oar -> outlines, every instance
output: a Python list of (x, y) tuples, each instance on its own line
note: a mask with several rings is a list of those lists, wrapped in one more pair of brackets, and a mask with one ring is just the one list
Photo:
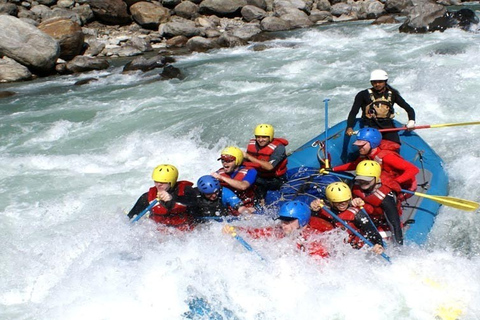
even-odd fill
[[(324, 102), (325, 110), (325, 137), (329, 137), (328, 136), (328, 101), (331, 99), (326, 98), (322, 101)], [(326, 138), (324, 144), (324, 148), (325, 164), (325, 168), (330, 168), (330, 166), (328, 156), (328, 139)]]
[(146, 208), (140, 213), (132, 220), (131, 219), (131, 223), (133, 223), (139, 220), (140, 219), (155, 206), (158, 202), (158, 201), (159, 200), (155, 199), (153, 200), (152, 200), (147, 208)]
[(230, 225), (229, 230), (230, 235), (243, 245), (247, 250), (252, 252), (256, 254), (261, 260), (266, 261), (258, 252), (251, 247), (251, 245), (246, 242), (242, 237), (237, 234), (235, 229), (232, 225), (231, 227)]
[[(335, 219), (348, 229), (358, 237), (364, 242), (371, 247), (374, 247), (373, 243), (371, 242), (358, 232), (349, 225), (342, 219), (337, 215), (330, 210), (329, 208), (324, 205), (321, 205), (321, 207)], [(381, 256), (390, 263), (391, 263), (390, 257), (388, 256), (384, 253), (382, 253)]]
[[(417, 129), (438, 128), (447, 127), (460, 126), (475, 125), (479, 125), (480, 121), (476, 121), (477, 122), (452, 123), (444, 124), (423, 125), (419, 126), (415, 126), (413, 129), (417, 130)], [(407, 130), (407, 127), (396, 127), (398, 128), (393, 128), (379, 129), (380, 132), (387, 132), (398, 131)]]
[[(401, 189), (402, 192), (411, 194), (428, 199), (435, 201), (443, 205), (466, 211), (474, 211), (478, 209), (480, 205), (480, 203), (464, 199), (446, 196), (431, 195), (418, 192), (414, 192), (406, 189)], [(334, 175), (343, 178), (350, 179), (354, 179), (354, 177), (330, 171), (326, 171), (323, 173)]]
[(443, 205), (447, 206), (466, 211), (475, 211), (479, 208), (480, 204), (476, 202), (468, 200), (446, 196), (431, 195), (417, 192), (414, 192), (409, 190), (401, 189), (402, 192), (411, 194), (428, 199), (435, 201)]

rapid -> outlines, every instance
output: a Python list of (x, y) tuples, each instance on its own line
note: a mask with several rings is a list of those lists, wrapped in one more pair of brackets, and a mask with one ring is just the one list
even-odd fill
[[(221, 167), (217, 158), (224, 147), (235, 144), (244, 150), (256, 124), (272, 123), (277, 135), (291, 141), (286, 151), (292, 151), (325, 129), (323, 99), (329, 98), (329, 124), (346, 119), (356, 93), (369, 86), (368, 77), (371, 70), (381, 68), (390, 74), (390, 82), (415, 109), (418, 125), (480, 121), (480, 33), (451, 29), (446, 32), (420, 35), (399, 34), (397, 24), (375, 26), (368, 21), (342, 23), (284, 33), (282, 38), (261, 43), (267, 49), (257, 52), (252, 45), (179, 57), (174, 65), (186, 75), (184, 80), (158, 81), (159, 69), (146, 73), (122, 74), (119, 66), (100, 72), (35, 80), (30, 82), (0, 85), (0, 89), (18, 92), (15, 96), (0, 100), (0, 319), (258, 319), (426, 319), (480, 319), (480, 212), (465, 212), (443, 206), (425, 247), (387, 248), (392, 264), (363, 250), (357, 252), (342, 242), (342, 234), (331, 234), (332, 257), (318, 261), (297, 251), (288, 240), (256, 240), (240, 233), (267, 261), (246, 250), (234, 238), (221, 233), (222, 223), (211, 222), (188, 234), (164, 235), (148, 220), (131, 226), (125, 214), (152, 184), (151, 171), (157, 164), (170, 163), (179, 169), (180, 179), (193, 181)], [(417, 130), (444, 160), (450, 179), (450, 196), (480, 201), (480, 125)], [(253, 225), (274, 223), (264, 216), (232, 224)], [(75, 87), (75, 81), (92, 77), (99, 80)], [(396, 119), (406, 123), (406, 113), (398, 107)], [(203, 311), (194, 315), (191, 308), (198, 301)]]

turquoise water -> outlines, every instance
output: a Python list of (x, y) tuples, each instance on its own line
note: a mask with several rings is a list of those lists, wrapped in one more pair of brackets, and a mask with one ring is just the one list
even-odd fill
[[(456, 30), (426, 35), (398, 34), (398, 25), (371, 26), (366, 22), (351, 22), (291, 32), (284, 38), (267, 42), (265, 51), (253, 51), (253, 45), (182, 57), (174, 64), (186, 74), (185, 80), (158, 81), (158, 71), (124, 75), (119, 68), (74, 76), (65, 76), (0, 86), (0, 90), (16, 91), (17, 96), (0, 100), (0, 241), (3, 245), (0, 254), (0, 319), (180, 319), (188, 309), (188, 300), (195, 296), (207, 298), (224, 318), (255, 319), (433, 319), (438, 309), (462, 309), (462, 319), (478, 319), (480, 315), (480, 257), (479, 214), (443, 207), (426, 246), (422, 248), (405, 247), (401, 252), (390, 248), (388, 252), (394, 263), (390, 266), (362, 251), (353, 253), (340, 239), (341, 235), (331, 235), (335, 253), (330, 259), (317, 262), (296, 252), (287, 239), (277, 242), (250, 240), (251, 244), (269, 261), (265, 264), (228, 236), (221, 234), (221, 223), (207, 225), (188, 235), (162, 235), (148, 221), (131, 228), (124, 214), (151, 185), (150, 172), (159, 163), (172, 163), (178, 167), (181, 179), (194, 180), (219, 168), (218, 154), (227, 144), (245, 147), (256, 124), (266, 122), (275, 125), (276, 135), (290, 139), (289, 152), (324, 130), (323, 98), (330, 98), (329, 121), (333, 124), (346, 118), (355, 94), (369, 85), (368, 77), (371, 70), (381, 68), (388, 71), (391, 83), (417, 111), (417, 124), (439, 124), (480, 120), (478, 108), (480, 80), (480, 34)], [(444, 159), (450, 178), (450, 196), (480, 201), (479, 126), (422, 130), (418, 132)], [(98, 81), (82, 86), (74, 86), (75, 81), (98, 76)], [(260, 217), (240, 224), (252, 225), (268, 223)], [(397, 119), (406, 122), (406, 114), (399, 108)]]

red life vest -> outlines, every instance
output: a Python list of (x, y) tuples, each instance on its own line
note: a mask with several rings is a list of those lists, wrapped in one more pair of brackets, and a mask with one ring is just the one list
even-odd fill
[[(233, 188), (224, 181), (220, 181), (221, 185), (228, 188), (233, 191), (246, 207), (253, 207), (254, 205), (255, 194), (254, 189), (254, 184), (250, 185), (250, 187), (245, 190), (239, 190)], [(224, 171), (223, 167), (216, 172), (220, 175), (226, 177), (239, 181), (243, 181), (243, 180), (247, 173), (251, 169), (241, 166), (236, 172), (235, 177), (232, 177)]]
[[(262, 148), (257, 149), (256, 139), (251, 139), (247, 147), (247, 153), (252, 156), (260, 160), (265, 161), (270, 161), (270, 157), (278, 146), (281, 145), (287, 146), (289, 142), (285, 139), (281, 138), (274, 138), (269, 144)], [(276, 165), (273, 170), (269, 171), (264, 169), (259, 166), (255, 166), (259, 176), (265, 178), (270, 178), (283, 176), (287, 170), (287, 165), (288, 159), (286, 158)]]
[(370, 215), (374, 215), (383, 216), (383, 210), (380, 206), (382, 202), (391, 190), (391, 189), (384, 185), (380, 187), (373, 192), (367, 195), (361, 188), (356, 185), (354, 185), (352, 189), (352, 194), (362, 199), (369, 207), (365, 205), (366, 210)]
[[(151, 213), (150, 218), (156, 222), (156, 223), (160, 223), (165, 225), (183, 228), (188, 225), (193, 221), (192, 217), (188, 214), (187, 210), (187, 206), (179, 202), (175, 202), (174, 206), (170, 209), (166, 208), (163, 202), (161, 201), (151, 209)], [(186, 181), (178, 181), (173, 192), (173, 199), (175, 199), (175, 195), (182, 196), (185, 194), (185, 187), (194, 185), (192, 182)], [(149, 188), (148, 197), (148, 201), (150, 202), (156, 198), (158, 192), (156, 187)]]
[[(345, 228), (343, 224), (334, 219), (325, 209), (321, 209), (319, 214), (323, 216), (331, 222), (335, 226), (346, 230), (349, 235), (347, 241), (353, 248), (358, 249), (364, 245), (363, 241), (348, 229)], [(354, 225), (353, 220), (355, 219), (355, 215), (361, 210), (359, 208), (350, 206), (344, 211), (338, 213), (334, 212), (337, 216), (346, 222), (349, 226), (355, 230), (360, 233), (360, 230)]]

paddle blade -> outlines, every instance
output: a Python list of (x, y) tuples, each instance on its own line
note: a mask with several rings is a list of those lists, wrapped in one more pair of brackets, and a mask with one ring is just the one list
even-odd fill
[(445, 196), (435, 196), (422, 193), (414, 192), (415, 195), (421, 197), (429, 199), (437, 202), (443, 205), (466, 211), (475, 211), (479, 208), (480, 204), (476, 202), (468, 200), (457, 198)]

